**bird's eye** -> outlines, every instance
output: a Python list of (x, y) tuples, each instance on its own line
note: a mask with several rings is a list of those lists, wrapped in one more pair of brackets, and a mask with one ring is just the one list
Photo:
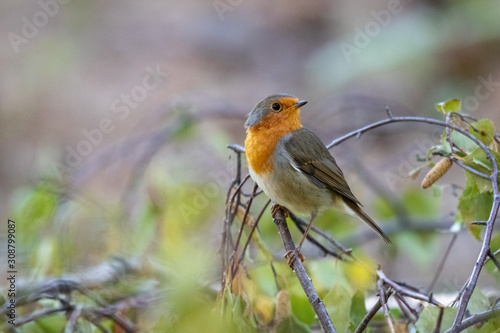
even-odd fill
[(281, 105), (278, 103), (273, 103), (272, 106), (271, 106), (274, 111), (279, 111), (281, 109)]

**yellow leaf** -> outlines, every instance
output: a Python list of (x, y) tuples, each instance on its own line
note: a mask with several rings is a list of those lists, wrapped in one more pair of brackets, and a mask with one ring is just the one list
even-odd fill
[(269, 325), (273, 318), (274, 310), (274, 303), (272, 298), (263, 295), (261, 294), (256, 297), (254, 311), (256, 318), (260, 324), (265, 326)]

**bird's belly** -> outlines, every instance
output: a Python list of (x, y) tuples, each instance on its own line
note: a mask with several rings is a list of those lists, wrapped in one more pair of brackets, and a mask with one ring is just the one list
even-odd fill
[(291, 167), (289, 169), (266, 174), (257, 174), (249, 167), (251, 177), (255, 181), (268, 197), (278, 204), (287, 208), (293, 212), (304, 213), (318, 212), (325, 208), (334, 204), (334, 197), (330, 191), (319, 187), (313, 183), (304, 175), (295, 169)]

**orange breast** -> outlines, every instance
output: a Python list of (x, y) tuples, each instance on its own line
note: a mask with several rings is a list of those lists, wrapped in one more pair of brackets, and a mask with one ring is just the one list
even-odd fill
[(245, 147), (247, 160), (247, 164), (253, 169), (256, 174), (261, 175), (273, 171), (274, 164), (273, 157), (274, 151), (279, 140), (286, 135), (302, 127), (299, 120), (298, 111), (293, 114), (288, 113), (274, 114), (267, 115), (258, 125), (252, 127), (247, 130), (247, 136), (245, 142)]
[(277, 143), (277, 140), (267, 138), (262, 134), (254, 130), (249, 130), (245, 142), (245, 146), (247, 161), (248, 166), (252, 168), (256, 174), (262, 175), (260, 174), (271, 172), (273, 169), (273, 162), (272, 157), (275, 147)]

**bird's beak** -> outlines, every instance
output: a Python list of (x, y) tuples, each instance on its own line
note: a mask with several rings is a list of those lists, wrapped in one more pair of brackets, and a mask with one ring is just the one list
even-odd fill
[(299, 100), (301, 101), (296, 102), (294, 106), (298, 108), (299, 108), (303, 106), (309, 102), (306, 100)]

